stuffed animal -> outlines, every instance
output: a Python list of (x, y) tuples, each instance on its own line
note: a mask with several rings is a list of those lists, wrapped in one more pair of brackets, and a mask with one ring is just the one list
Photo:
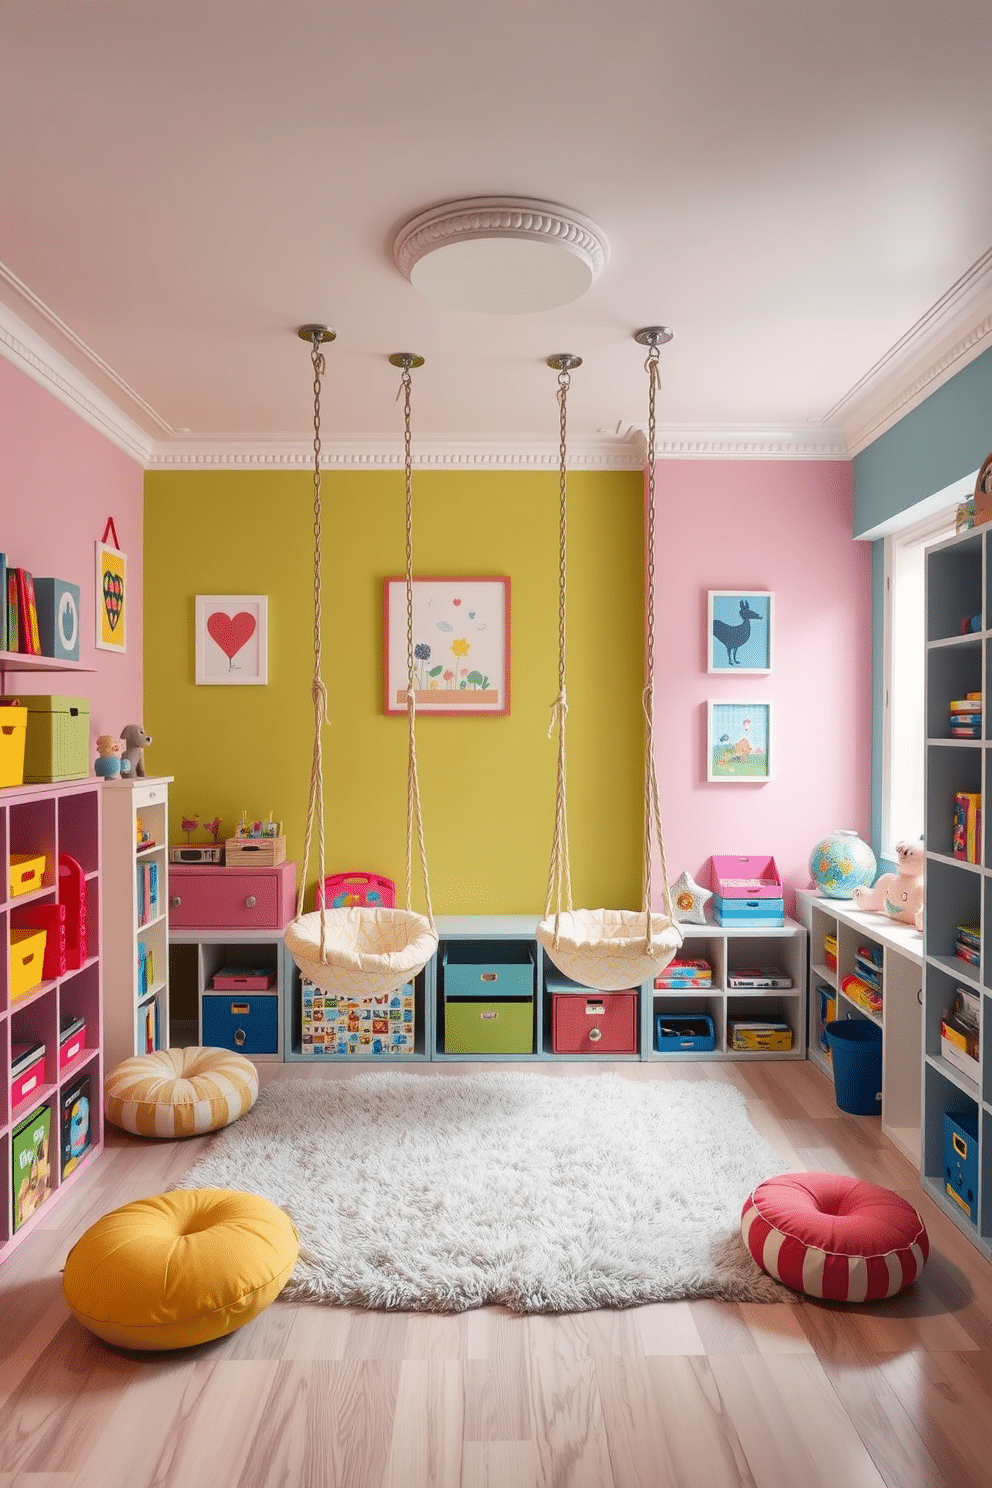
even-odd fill
[(125, 759), (128, 763), (131, 776), (140, 778), (145, 776), (143, 753), (144, 748), (153, 742), (152, 737), (147, 734), (141, 725), (132, 723), (127, 725), (122, 731), (120, 736), (125, 745)]
[(116, 779), (122, 774), (127, 774), (130, 767), (127, 761), (122, 759), (125, 748), (124, 739), (101, 733), (96, 740), (97, 757), (94, 763), (94, 772), (99, 778)]
[(872, 887), (860, 887), (855, 889), (852, 896), (856, 907), (864, 911), (878, 911), (899, 922), (921, 927), (924, 892), (924, 845), (922, 840), (910, 841), (903, 840), (896, 844), (897, 872), (882, 875)]

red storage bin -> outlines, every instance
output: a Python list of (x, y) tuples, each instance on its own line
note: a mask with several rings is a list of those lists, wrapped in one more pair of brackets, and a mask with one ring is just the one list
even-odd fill
[(548, 977), (547, 984), (552, 996), (552, 1048), (554, 1053), (569, 1053), (599, 1055), (637, 1052), (638, 991), (634, 989), (616, 992), (604, 993), (580, 987), (566, 991), (556, 991), (557, 979)]

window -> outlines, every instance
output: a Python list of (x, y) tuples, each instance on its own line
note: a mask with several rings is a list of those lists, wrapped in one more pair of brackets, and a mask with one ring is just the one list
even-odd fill
[(897, 840), (922, 837), (924, 830), (924, 675), (925, 671), (924, 556), (927, 547), (954, 534), (956, 510), (954, 506), (885, 538), (885, 672), (883, 714), (883, 785), (881, 827), (881, 855), (892, 859)]

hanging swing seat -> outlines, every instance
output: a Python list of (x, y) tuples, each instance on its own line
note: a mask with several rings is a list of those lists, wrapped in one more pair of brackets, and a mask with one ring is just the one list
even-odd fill
[[(322, 990), (357, 999), (386, 995), (413, 981), (434, 954), (438, 937), (429, 919), (408, 910), (352, 906), (299, 915), (285, 930), (285, 943), (303, 977)], [(322, 948), (322, 917), (325, 923)]]
[(681, 945), (683, 937), (679, 927), (664, 913), (652, 913), (650, 943), (644, 911), (578, 909), (548, 916), (537, 926), (536, 937), (548, 956), (563, 973), (582, 985), (603, 991), (622, 991), (654, 977), (668, 965)]

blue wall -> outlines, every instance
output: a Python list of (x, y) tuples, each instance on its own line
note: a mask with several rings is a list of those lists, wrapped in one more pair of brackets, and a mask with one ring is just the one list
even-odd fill
[[(867, 533), (977, 470), (992, 448), (992, 349), (979, 356), (854, 458), (854, 537)], [(884, 543), (881, 539), (872, 543), (872, 703), (871, 812), (872, 847), (881, 859), (882, 721), (884, 674)], [(888, 859), (880, 867), (894, 867)]]
[(861, 536), (977, 469), (992, 448), (992, 349), (980, 355), (854, 458), (854, 536)]

